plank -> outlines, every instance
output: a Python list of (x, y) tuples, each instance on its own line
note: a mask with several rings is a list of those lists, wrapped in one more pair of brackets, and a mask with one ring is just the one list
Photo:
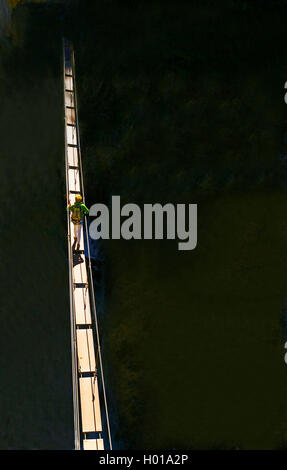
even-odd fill
[(66, 62), (65, 65), (65, 74), (68, 75), (72, 75), (72, 67), (70, 62)]
[(73, 274), (73, 282), (77, 284), (87, 284), (88, 280), (87, 275), (86, 264), (84, 260), (84, 255), (81, 255), (80, 257), (83, 261), (73, 266), (72, 270)]
[(67, 141), (68, 145), (69, 144), (77, 145), (77, 136), (76, 127), (74, 126), (66, 125)]
[(80, 191), (80, 176), (79, 169), (70, 169), (68, 170), (69, 182), (69, 191)]
[(66, 116), (67, 122), (68, 124), (72, 124), (75, 125), (76, 121), (75, 113), (75, 109), (73, 108), (67, 108), (66, 106)]
[(73, 90), (74, 89), (73, 85), (73, 81), (72, 77), (69, 77), (65, 76), (65, 89)]
[(102, 432), (102, 424), (101, 419), (99, 399), (98, 384), (97, 377), (80, 377), (79, 381), (80, 389), (81, 416), (82, 422), (82, 432)]
[(75, 104), (74, 99), (74, 94), (73, 92), (65, 91), (65, 105), (68, 106), (73, 106), (74, 108)]
[(84, 287), (75, 287), (74, 290), (74, 301), (76, 321), (76, 325), (90, 325), (92, 324), (90, 304), (89, 295), (88, 290)]
[(67, 148), (68, 152), (68, 164), (71, 165), (75, 166), (79, 166), (78, 153), (78, 149), (75, 147), (69, 147)]
[(96, 368), (95, 355), (93, 332), (91, 328), (87, 328), (83, 329), (77, 329), (77, 342), (78, 362), (79, 372), (84, 373), (91, 372), (95, 372)]
[(104, 450), (104, 444), (103, 439), (84, 439), (83, 442), (83, 450)]

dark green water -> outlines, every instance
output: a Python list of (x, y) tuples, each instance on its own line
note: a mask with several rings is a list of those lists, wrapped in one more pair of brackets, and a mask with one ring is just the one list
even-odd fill
[[(2, 54), (0, 128), (1, 150), (1, 284), (0, 397), (0, 418), (1, 422), (0, 445), (1, 449), (57, 449), (73, 447), (73, 432), (68, 282), (66, 248), (66, 229), (64, 203), (64, 173), (61, 78), (55, 67), (47, 60), (45, 43), (41, 41), (41, 35), (37, 33), (38, 47), (19, 44), (19, 48), (5, 49), (6, 57)], [(42, 62), (38, 59), (41, 51), (46, 58)]]
[(111, 195), (120, 194), (123, 202), (190, 202), (199, 204), (198, 248), (190, 253), (178, 252), (176, 243), (155, 241), (109, 241), (102, 244), (105, 300), (101, 326), (108, 397), (111, 406), (114, 443), (122, 448), (216, 448), (265, 449), (286, 448), (286, 377), (284, 313), (286, 298), (286, 164), (280, 156), (285, 155), (286, 107), (283, 99), (287, 68), (284, 44), (287, 11), (284, 2), (255, 2), (251, 8), (244, 2), (154, 2), (151, 6), (144, 2), (121, 3), (80, 0), (67, 11), (34, 7), (19, 8), (13, 24), (13, 35), (1, 58), (1, 102), (0, 121), (2, 182), (0, 192), (2, 202), (1, 347), (0, 414), (3, 424), (0, 433), (1, 448), (69, 448), (73, 446), (70, 348), (64, 186), (60, 33), (64, 31), (75, 43), (83, 159), (88, 205), (98, 201), (109, 204)]

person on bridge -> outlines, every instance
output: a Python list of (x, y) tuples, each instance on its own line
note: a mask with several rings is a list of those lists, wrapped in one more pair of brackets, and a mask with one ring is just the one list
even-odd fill
[(75, 202), (72, 206), (69, 202), (69, 206), (68, 204), (67, 209), (68, 210), (72, 213), (71, 220), (74, 225), (74, 243), (75, 245), (77, 241), (77, 250), (79, 250), (80, 246), (81, 232), (85, 215), (89, 215), (89, 210), (82, 202), (82, 196), (77, 194), (75, 198)]

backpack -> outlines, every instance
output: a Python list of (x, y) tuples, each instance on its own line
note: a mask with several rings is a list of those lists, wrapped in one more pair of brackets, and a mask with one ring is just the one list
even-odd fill
[(72, 219), (71, 217), (72, 222), (77, 223), (79, 223), (82, 219), (81, 215), (81, 211), (80, 207), (72, 207), (71, 212), (72, 210)]

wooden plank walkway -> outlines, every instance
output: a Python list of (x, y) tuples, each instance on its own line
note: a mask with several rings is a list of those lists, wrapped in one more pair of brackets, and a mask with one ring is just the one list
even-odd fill
[[(75, 449), (92, 450), (104, 450), (104, 441), (101, 435), (102, 431), (102, 422), (97, 372), (97, 348), (95, 344), (93, 330), (93, 322), (90, 299), (90, 282), (84, 250), (84, 233), (81, 237), (80, 248), (76, 252), (73, 245), (74, 239), (74, 227), (68, 213), (67, 217), (70, 293), (71, 342), (72, 347), (73, 387), (74, 411), (75, 443)], [(67, 199), (73, 205), (76, 194), (81, 194), (84, 200), (81, 169), (81, 156), (79, 146), (76, 100), (76, 92), (74, 70), (74, 59), (72, 46), (69, 42), (64, 40), (63, 46), (64, 62), (64, 97), (65, 119), (65, 155)]]

